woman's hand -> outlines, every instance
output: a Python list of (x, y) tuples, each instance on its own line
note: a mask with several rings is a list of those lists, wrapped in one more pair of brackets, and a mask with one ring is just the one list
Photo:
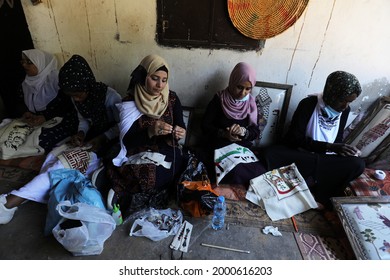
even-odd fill
[(178, 140), (185, 138), (186, 134), (186, 130), (183, 128), (179, 126), (175, 126), (174, 131), (173, 129), (173, 134), (175, 139)]
[(241, 137), (245, 136), (246, 130), (245, 128), (237, 124), (233, 124), (232, 126), (226, 128), (226, 132), (224, 133), (224, 137), (228, 139), (228, 140), (232, 142), (241, 141)]
[(36, 115), (30, 112), (25, 112), (22, 117), (24, 122), (31, 126), (38, 126), (42, 124), (46, 121), (45, 117), (42, 115)]
[(71, 137), (71, 144), (74, 146), (79, 146), (77, 147), (83, 146), (85, 137), (85, 133), (83, 131), (79, 131), (79, 132)]
[(361, 152), (360, 150), (353, 146), (347, 144), (341, 143), (329, 143), (327, 149), (329, 151), (334, 152), (342, 156), (360, 156)]
[(155, 136), (167, 135), (172, 133), (173, 131), (173, 126), (163, 121), (157, 120), (153, 125), (148, 128), (148, 133), (150, 137)]

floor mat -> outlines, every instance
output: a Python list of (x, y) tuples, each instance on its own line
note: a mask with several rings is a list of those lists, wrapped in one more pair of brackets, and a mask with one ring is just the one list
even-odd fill
[(37, 175), (37, 172), (32, 170), (24, 169), (16, 167), (2, 166), (0, 166), (0, 180), (15, 182), (20, 182), (21, 184), (25, 183), (29, 181), (35, 176)]
[(0, 194), (4, 193), (8, 193), (14, 189), (18, 189), (31, 180), (37, 175), (36, 171), (24, 169), (16, 167), (2, 166), (0, 164)]
[(353, 252), (352, 248), (349, 244), (346, 236), (340, 237), (326, 237), (305, 233), (293, 233), (300, 251), (304, 260), (351, 260), (356, 259)]
[[(226, 219), (227, 223), (245, 226), (249, 226), (262, 228), (266, 226), (271, 226), (278, 227), (279, 230), (284, 231), (294, 232), (295, 230), (293, 223), (291, 219), (284, 219), (273, 222), (262, 208), (248, 201), (226, 200), (227, 204), (227, 210)], [(325, 218), (320, 211), (314, 210), (310, 210), (295, 216), (294, 215), (299, 233), (302, 232), (316, 234), (320, 234), (324, 236), (334, 236), (335, 232), (332, 226)]]

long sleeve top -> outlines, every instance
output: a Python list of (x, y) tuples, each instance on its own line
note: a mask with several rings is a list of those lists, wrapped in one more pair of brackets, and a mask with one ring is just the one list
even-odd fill
[[(158, 136), (154, 136), (150, 138), (148, 134), (148, 128), (158, 119), (154, 119), (143, 114), (137, 121), (135, 121), (123, 138), (123, 142), (126, 147), (128, 151), (132, 149), (137, 148), (142, 146), (147, 147), (165, 145), (167, 142), (167, 137), (170, 141), (172, 139), (172, 135)], [(183, 119), (183, 112), (181, 103), (178, 97), (174, 91), (170, 91), (169, 95), (168, 106), (166, 110), (160, 118), (160, 120), (170, 124), (175, 128), (176, 125), (186, 129)]]
[[(327, 142), (317, 141), (310, 137), (306, 136), (306, 132), (307, 126), (315, 108), (317, 104), (317, 96), (310, 96), (300, 101), (295, 112), (294, 112), (289, 129), (284, 137), (282, 142), (286, 145), (293, 148), (301, 148), (309, 151), (316, 152), (325, 153), (327, 149)], [(339, 128), (336, 139), (334, 143), (341, 143), (343, 140), (343, 133), (348, 117), (350, 111), (350, 107), (349, 107), (343, 111), (340, 118), (340, 123)]]
[[(117, 124), (119, 120), (118, 112), (115, 104), (120, 103), (122, 99), (119, 93), (108, 86), (107, 91), (105, 103), (107, 118), (109, 123), (114, 123), (114, 125), (108, 128), (104, 133), (108, 140), (111, 140), (119, 136), (119, 129)], [(78, 112), (79, 124), (78, 131), (83, 131), (86, 135), (90, 128), (90, 121), (86, 118), (82, 116), (80, 112)]]
[(241, 141), (235, 143), (247, 147), (252, 147), (252, 141), (259, 137), (260, 133), (259, 126), (254, 124), (249, 125), (249, 119), (248, 117), (242, 120), (238, 120), (227, 118), (223, 111), (220, 99), (216, 94), (209, 103), (203, 116), (202, 125), (202, 129), (206, 136), (207, 134), (207, 145), (212, 145), (214, 149), (222, 147), (233, 143), (228, 140), (228, 139), (221, 137), (221, 132), (225, 130), (233, 124), (237, 124), (241, 126), (246, 128), (247, 134), (243, 137)]

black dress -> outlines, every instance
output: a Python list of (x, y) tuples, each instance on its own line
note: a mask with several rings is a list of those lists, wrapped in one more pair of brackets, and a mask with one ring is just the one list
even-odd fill
[[(265, 148), (263, 152), (263, 156), (267, 165), (267, 169), (270, 170), (295, 163), (300, 173), (304, 177), (316, 200), (328, 208), (332, 206), (329, 197), (342, 196), (347, 183), (351, 181), (360, 175), (364, 171), (365, 163), (363, 159), (356, 157), (347, 157), (326, 153), (326, 142), (316, 141), (306, 136), (306, 128), (314, 110), (317, 104), (317, 96), (311, 96), (302, 100), (299, 104), (293, 116), (289, 129), (283, 138), (280, 145), (275, 145)], [(334, 143), (341, 143), (343, 139), (343, 133), (347, 120), (350, 109), (349, 107), (341, 113), (339, 129), (336, 139)]]
[[(108, 169), (108, 175), (116, 195), (116, 198), (122, 209), (126, 209), (128, 214), (137, 211), (146, 207), (152, 207), (160, 209), (166, 207), (168, 196), (171, 191), (176, 191), (176, 180), (184, 169), (186, 163), (183, 151), (174, 139), (172, 135), (154, 136), (149, 138), (147, 129), (158, 120), (145, 115), (142, 115), (139, 119), (135, 121), (123, 139), (123, 143), (126, 147), (128, 156), (134, 155), (146, 151), (156, 152), (165, 156), (165, 161), (173, 163), (169, 170), (161, 165), (151, 164), (125, 164), (119, 167), (113, 166), (111, 163)], [(182, 107), (179, 99), (175, 93), (170, 91), (169, 96), (169, 100), (167, 109), (159, 119), (174, 126), (179, 126), (185, 128)]]
[[(227, 139), (221, 136), (221, 130), (224, 130), (234, 124), (237, 124), (247, 129), (247, 134), (241, 138), (241, 141), (235, 142), (236, 144), (249, 148), (253, 146), (252, 141), (258, 138), (260, 134), (260, 129), (258, 125), (250, 124), (249, 117), (241, 120), (238, 120), (227, 118), (223, 111), (220, 98), (219, 98), (217, 93), (209, 103), (203, 116), (202, 125), (202, 130), (205, 136), (202, 151), (198, 151), (199, 158), (204, 162), (211, 181), (215, 182), (214, 150), (234, 143)], [(249, 180), (262, 174), (266, 171), (262, 162), (252, 162), (254, 163), (240, 164), (238, 165), (225, 176), (220, 182), (224, 184), (243, 184), (247, 186), (249, 185)]]

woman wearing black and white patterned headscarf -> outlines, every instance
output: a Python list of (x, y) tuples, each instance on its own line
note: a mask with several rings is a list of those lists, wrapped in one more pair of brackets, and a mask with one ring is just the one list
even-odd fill
[(364, 160), (359, 158), (360, 152), (357, 148), (343, 142), (343, 134), (350, 111), (349, 104), (355, 100), (361, 93), (362, 89), (358, 80), (354, 75), (343, 71), (336, 71), (328, 75), (323, 93), (310, 96), (301, 100), (292, 118), (290, 126), (282, 142), (284, 146), (271, 147), (266, 150), (266, 156), (270, 169), (295, 163), (305, 179), (312, 184), (311, 189), (317, 201), (326, 207), (331, 207), (330, 197), (341, 195), (347, 183), (359, 176), (364, 171), (365, 165)]
[(60, 70), (59, 75), (59, 86), (64, 93), (72, 98), (79, 115), (79, 124), (78, 133), (72, 137), (73, 144), (80, 146), (89, 141), (93, 146), (93, 150), (97, 151), (104, 143), (117, 137), (119, 133), (116, 120), (115, 111), (116, 111), (115, 104), (121, 103), (121, 96), (113, 89), (101, 82), (97, 82), (93, 73), (89, 65), (85, 59), (79, 55), (73, 55), (64, 65)]

